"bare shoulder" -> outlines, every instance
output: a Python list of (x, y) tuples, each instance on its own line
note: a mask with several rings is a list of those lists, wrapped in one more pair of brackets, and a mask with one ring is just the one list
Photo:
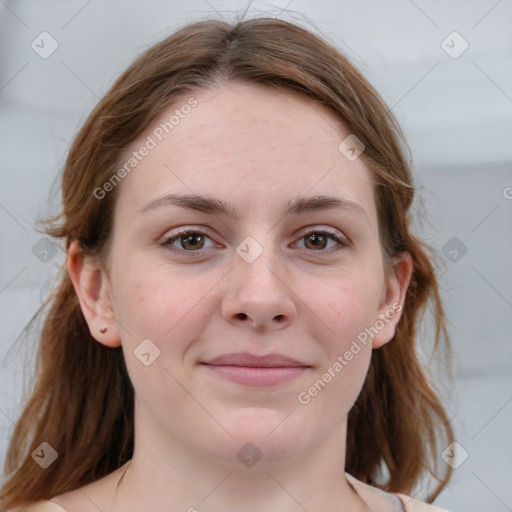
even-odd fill
[[(88, 492), (87, 486), (61, 494), (52, 498), (50, 503), (56, 508), (49, 508), (48, 512), (98, 512), (98, 510), (107, 510), (104, 505), (93, 492)], [(33, 510), (28, 510), (25, 512), (47, 512), (45, 508), (44, 510), (35, 509)]]
[(21, 506), (9, 510), (8, 512), (70, 512), (65, 509), (59, 505), (51, 501), (45, 500), (40, 500), (29, 505)]
[(87, 503), (84, 503), (85, 496), (81, 493), (81, 488), (76, 490), (70, 491), (56, 496), (51, 499), (52, 503), (56, 504), (59, 507), (66, 512), (89, 512), (90, 508)]
[[(103, 487), (94, 482), (93, 484), (89, 484), (80, 488), (56, 496), (51, 499), (52, 503), (59, 507), (59, 512), (98, 512), (98, 510), (108, 510), (108, 501), (105, 497), (105, 493)], [(39, 510), (35, 510), (32, 512), (39, 512)]]
[[(116, 486), (123, 468), (121, 467), (109, 474), (95, 481), (71, 491), (53, 497), (50, 501), (64, 509), (64, 512), (98, 512), (98, 510), (109, 511), (114, 497)], [(60, 508), (54, 512), (63, 512)], [(39, 512), (39, 510), (34, 510), (34, 512)], [(52, 509), (47, 512), (53, 512)]]

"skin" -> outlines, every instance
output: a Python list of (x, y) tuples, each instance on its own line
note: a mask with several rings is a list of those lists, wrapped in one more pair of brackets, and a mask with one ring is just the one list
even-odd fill
[[(111, 252), (105, 269), (92, 259), (84, 259), (76, 242), (69, 248), (68, 269), (92, 335), (98, 342), (113, 348), (121, 344), (135, 392), (135, 452), (117, 491), (115, 487), (125, 467), (92, 484), (52, 499), (72, 512), (101, 511), (237, 510), (324, 511), (400, 511), (398, 497), (352, 480), (358, 494), (349, 487), (344, 469), (347, 415), (361, 390), (372, 352), (391, 340), (400, 317), (399, 311), (306, 406), (296, 397), (319, 379), (365, 328), (374, 325), (379, 316), (402, 305), (413, 267), (409, 254), (394, 261), (394, 271), (386, 275), (378, 232), (378, 220), (371, 176), (361, 158), (350, 162), (337, 148), (349, 133), (329, 110), (301, 96), (252, 85), (230, 84), (193, 94), (199, 103), (118, 185)], [(199, 364), (220, 354), (243, 351), (261, 354), (278, 352), (310, 365), (297, 379), (271, 388), (251, 387), (226, 380)], [(226, 215), (199, 212), (168, 205), (138, 213), (145, 205), (167, 193), (205, 195), (229, 202), (237, 209), (238, 219)], [(286, 215), (289, 200), (315, 195), (341, 196), (357, 204), (364, 213), (340, 207)], [(186, 236), (171, 242), (177, 253), (164, 243), (180, 227), (195, 227), (208, 236), (191, 247)], [(151, 339), (161, 354), (147, 367), (133, 354), (143, 339)], [(250, 469), (236, 455), (247, 442), (253, 443), (264, 456)], [(263, 251), (249, 264), (235, 250), (250, 235)], [(345, 247), (327, 236), (316, 245), (307, 242), (311, 231), (334, 231), (349, 244)], [(153, 128), (185, 102), (186, 98), (169, 108), (131, 147), (139, 148)]]

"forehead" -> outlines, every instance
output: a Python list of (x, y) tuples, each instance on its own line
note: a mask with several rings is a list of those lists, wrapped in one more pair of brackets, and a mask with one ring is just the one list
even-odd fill
[[(328, 108), (301, 95), (256, 85), (230, 84), (224, 87), (198, 91), (180, 97), (172, 106), (168, 107), (130, 147), (124, 157), (125, 162), (137, 158), (136, 163), (121, 183), (121, 193), (118, 201), (125, 214), (166, 193), (181, 193), (214, 196), (227, 199), (242, 209), (273, 207), (305, 195), (341, 195), (358, 203), (366, 210), (373, 210), (373, 188), (369, 173), (361, 159), (350, 161), (338, 149), (340, 142), (350, 133)], [(141, 158), (139, 150), (145, 146), (149, 148)]]

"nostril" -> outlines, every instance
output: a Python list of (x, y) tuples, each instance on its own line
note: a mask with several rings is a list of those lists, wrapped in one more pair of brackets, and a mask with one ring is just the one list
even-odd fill
[(243, 319), (247, 318), (247, 315), (243, 313), (239, 313), (237, 316), (239, 317), (237, 318)]
[(279, 314), (281, 315), (278, 315), (274, 317), (275, 319), (275, 320), (279, 321), (283, 319), (284, 318), (283, 315)]

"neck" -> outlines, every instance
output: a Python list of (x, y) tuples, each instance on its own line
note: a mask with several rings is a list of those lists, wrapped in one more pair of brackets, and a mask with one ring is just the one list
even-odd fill
[[(124, 466), (114, 494), (111, 511), (116, 512), (123, 510), (147, 510), (146, 506), (154, 512), (173, 510), (181, 510), (189, 512), (212, 512), (243, 507), (244, 512), (256, 512), (268, 508), (285, 512), (298, 512), (318, 510), (325, 512), (334, 512), (350, 510), (352, 512), (369, 512), (370, 509), (344, 475), (336, 482), (337, 488), (329, 487), (325, 485), (314, 486), (313, 482), (308, 482), (308, 490), (292, 484), (279, 473), (278, 478), (269, 471), (266, 479), (259, 475), (248, 479), (230, 472), (200, 498), (197, 492), (189, 488), (183, 480), (177, 478), (173, 485), (167, 485), (165, 490), (159, 492), (148, 482), (147, 486), (142, 485), (143, 480), (136, 475), (132, 459)], [(125, 481), (124, 478), (129, 468), (133, 470)], [(139, 492), (144, 488), (150, 489), (150, 493)], [(133, 480), (139, 483), (133, 484)]]
[[(197, 453), (180, 443), (170, 439), (151, 424), (138, 425), (136, 420), (134, 455), (122, 471), (113, 494), (111, 512), (150, 510), (156, 512), (174, 510), (193, 512), (213, 512), (238, 509), (247, 512), (257, 512), (268, 509), (283, 512), (299, 512), (321, 510), (325, 512), (336, 512), (341, 511), (362, 512), (370, 510), (347, 479), (344, 471), (346, 428), (346, 422), (330, 433), (321, 445), (316, 446), (299, 458), (274, 460), (263, 465), (263, 459), (251, 468), (230, 464), (203, 453)], [(137, 432), (144, 432), (144, 436), (137, 436)]]

